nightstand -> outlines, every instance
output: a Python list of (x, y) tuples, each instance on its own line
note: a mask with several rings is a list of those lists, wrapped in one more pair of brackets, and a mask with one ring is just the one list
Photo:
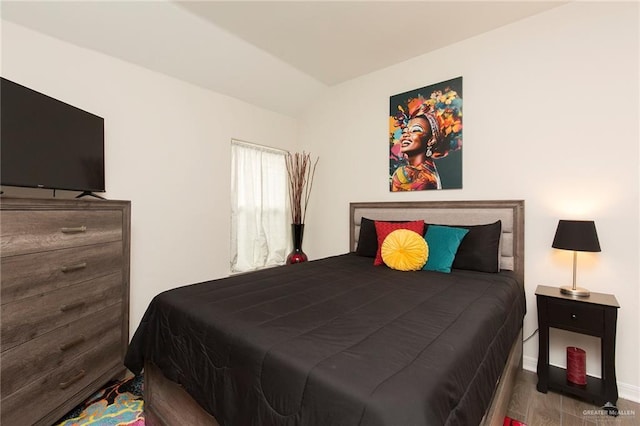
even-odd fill
[[(601, 406), (609, 402), (615, 405), (618, 397), (615, 368), (615, 345), (618, 302), (614, 295), (592, 292), (589, 297), (577, 298), (561, 294), (559, 287), (538, 286), (536, 292), (539, 334), (539, 352), (537, 370), (538, 379), (537, 390), (545, 394), (550, 389), (574, 396)], [(565, 369), (549, 365), (549, 327), (600, 337), (601, 343), (602, 379), (587, 375), (587, 385), (581, 386), (567, 381)]]

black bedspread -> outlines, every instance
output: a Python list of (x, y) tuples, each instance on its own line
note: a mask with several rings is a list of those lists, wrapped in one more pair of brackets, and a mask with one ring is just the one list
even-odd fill
[(524, 289), (511, 272), (494, 274), (455, 270), (450, 274), (426, 271), (398, 272), (383, 266), (373, 267), (371, 259), (350, 254), (289, 266), (285, 266), (174, 289), (155, 296), (132, 340), (124, 363), (132, 372), (140, 373), (145, 359), (154, 362), (170, 380), (180, 383), (222, 426), (279, 425), (301, 425), (310, 426), (355, 425), (416, 426), (425, 425), (478, 425), (490, 402), (494, 386), (504, 366), (510, 348), (521, 327), (525, 311)]

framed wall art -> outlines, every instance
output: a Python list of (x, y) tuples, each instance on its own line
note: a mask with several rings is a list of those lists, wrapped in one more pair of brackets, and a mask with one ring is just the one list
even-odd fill
[(395, 95), (390, 97), (389, 129), (389, 187), (391, 192), (442, 189), (462, 189), (462, 77), (452, 79)]

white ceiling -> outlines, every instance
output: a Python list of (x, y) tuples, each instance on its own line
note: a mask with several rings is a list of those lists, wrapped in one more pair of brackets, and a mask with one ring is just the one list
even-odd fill
[(568, 1), (278, 1), (169, 1), (165, 0), (139, 1), (3, 1), (0, 6), (3, 19), (61, 39), (272, 110), (292, 116), (312, 97), (327, 87), (349, 80), (508, 24), (563, 4)]

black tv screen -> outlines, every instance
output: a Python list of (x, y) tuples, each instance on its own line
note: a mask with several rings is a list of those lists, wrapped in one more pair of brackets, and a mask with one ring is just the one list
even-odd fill
[(104, 157), (104, 119), (95, 115), (43, 94), (6, 79), (2, 77), (0, 89), (0, 184), (8, 186), (30, 187), (95, 192), (105, 192)]

